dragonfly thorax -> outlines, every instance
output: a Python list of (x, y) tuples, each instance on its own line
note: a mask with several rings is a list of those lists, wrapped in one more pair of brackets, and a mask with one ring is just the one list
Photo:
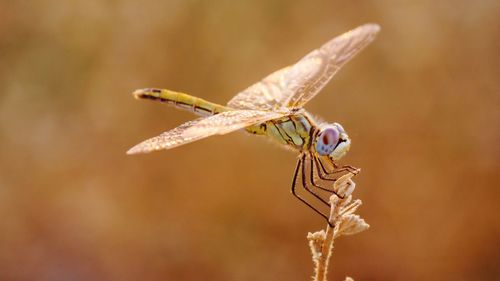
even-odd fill
[(330, 156), (334, 160), (338, 160), (346, 154), (350, 147), (350, 140), (347, 134), (341, 125), (337, 123), (331, 124), (325, 124), (321, 125), (318, 132), (315, 137), (314, 143), (314, 147), (316, 151), (319, 155), (326, 156)]

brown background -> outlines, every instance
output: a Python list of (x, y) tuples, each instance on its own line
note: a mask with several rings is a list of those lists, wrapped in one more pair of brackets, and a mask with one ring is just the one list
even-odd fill
[(2, 1), (0, 9), (0, 280), (309, 280), (313, 270), (305, 235), (325, 226), (323, 221), (288, 194), (296, 155), (262, 139), (239, 133), (207, 139), (178, 149), (142, 156), (125, 156), (126, 149), (137, 143), (194, 117), (189, 113), (150, 102), (134, 100), (130, 94), (136, 88), (156, 86), (179, 90), (224, 104), (236, 93), (276, 69), (292, 63), (332, 37), (366, 22), (378, 22), (383, 29), (376, 41), (349, 64), (335, 78), (307, 107), (311, 112), (344, 125), (354, 143), (344, 162), (363, 168), (354, 194), (365, 202), (359, 212), (371, 225), (371, 230), (355, 236), (341, 238), (336, 243), (331, 280), (342, 280), (347, 274), (358, 280), (500, 280), (499, 213), (500, 99), (500, 1), (140, 1)]

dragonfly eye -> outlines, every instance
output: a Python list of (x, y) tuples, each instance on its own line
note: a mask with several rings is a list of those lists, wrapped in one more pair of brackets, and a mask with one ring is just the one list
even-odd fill
[(337, 128), (335, 127), (330, 127), (323, 129), (318, 136), (318, 140), (316, 144), (316, 151), (321, 155), (327, 155), (333, 152), (333, 151), (339, 140), (339, 132)]
[(335, 123), (332, 125), (336, 126), (340, 133), (345, 133), (345, 131), (343, 127), (343, 126), (338, 123)]

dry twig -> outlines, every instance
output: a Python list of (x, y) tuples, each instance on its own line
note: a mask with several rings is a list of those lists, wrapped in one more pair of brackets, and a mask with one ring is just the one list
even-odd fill
[[(312, 254), (312, 258), (315, 266), (313, 281), (327, 281), (327, 270), (333, 247), (334, 239), (342, 235), (350, 235), (358, 233), (369, 228), (369, 226), (364, 220), (354, 213), (358, 207), (363, 203), (358, 199), (352, 201), (351, 193), (355, 190), (355, 183), (350, 179), (357, 173), (348, 173), (337, 180), (334, 185), (334, 190), (345, 199), (342, 199), (335, 195), (330, 197), (331, 210), (330, 211), (329, 221), (333, 227), (327, 224), (326, 230), (321, 230), (314, 233), (308, 233), (307, 239), (308, 239)], [(346, 277), (346, 281), (354, 281), (350, 277)]]

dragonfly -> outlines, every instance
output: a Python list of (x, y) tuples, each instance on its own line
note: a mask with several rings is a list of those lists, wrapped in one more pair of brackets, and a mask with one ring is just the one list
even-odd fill
[(176, 147), (215, 135), (222, 135), (242, 129), (251, 134), (265, 136), (282, 145), (292, 149), (299, 154), (291, 185), (291, 193), (298, 199), (328, 221), (328, 217), (296, 191), (301, 188), (329, 207), (329, 203), (317, 192), (320, 190), (332, 192), (341, 197), (336, 191), (325, 187), (324, 183), (335, 182), (342, 173), (356, 173), (360, 170), (348, 165), (338, 166), (338, 162), (348, 151), (351, 145), (351, 141), (347, 133), (339, 123), (320, 122), (303, 108), (305, 104), (317, 95), (339, 70), (346, 63), (373, 41), (380, 29), (377, 24), (364, 24), (332, 39), (306, 55), (296, 63), (276, 71), (236, 95), (225, 106), (183, 93), (165, 89), (147, 88), (134, 91), (133, 96), (137, 99), (144, 99), (157, 101), (194, 112), (202, 116), (140, 143), (128, 150), (127, 154), (147, 153)]

